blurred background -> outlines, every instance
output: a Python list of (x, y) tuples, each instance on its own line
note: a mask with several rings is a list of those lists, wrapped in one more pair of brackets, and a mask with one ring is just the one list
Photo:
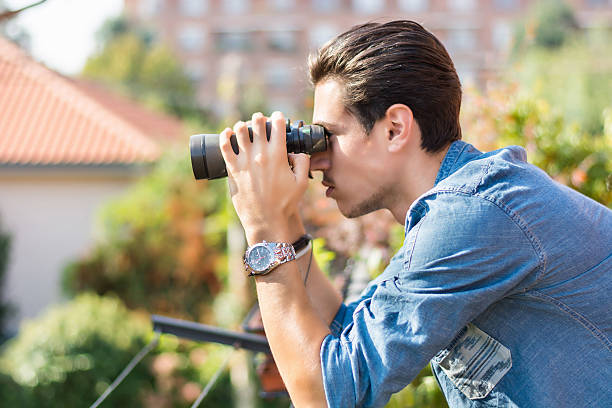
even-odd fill
[[(282, 110), (288, 117), (310, 121), (314, 96), (307, 77), (306, 57), (333, 36), (360, 22), (414, 19), (438, 36), (452, 56), (464, 89), (461, 121), (464, 139), (486, 152), (512, 143), (526, 147), (529, 160), (559, 181), (612, 208), (612, 0), (42, 0), (0, 0), (0, 342), (0, 394), (7, 406), (90, 406), (152, 336), (150, 314), (160, 314), (237, 330), (255, 301), (252, 282), (244, 278), (241, 259), (246, 244), (223, 180), (195, 182), (187, 150), (189, 134), (217, 132), (256, 111)], [(263, 357), (219, 345), (195, 343), (164, 334), (160, 343), (101, 406), (189, 407), (228, 355), (231, 362), (200, 406), (239, 407), (289, 406), (286, 395), (262, 396), (257, 366)], [(350, 301), (384, 266), (403, 240), (403, 231), (385, 211), (352, 220), (342, 218), (317, 181), (311, 182), (301, 210), (308, 230), (315, 238), (315, 258)], [(432, 374), (426, 366), (417, 379), (390, 400), (389, 407), (446, 407)]]

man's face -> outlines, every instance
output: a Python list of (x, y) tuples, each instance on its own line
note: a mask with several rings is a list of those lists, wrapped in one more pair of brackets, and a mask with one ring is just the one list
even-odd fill
[(343, 104), (344, 87), (335, 80), (329, 78), (315, 87), (313, 124), (323, 125), (330, 134), (327, 151), (313, 154), (311, 158), (311, 170), (323, 171), (323, 183), (327, 188), (326, 195), (336, 200), (338, 206), (343, 215), (350, 218), (357, 217), (385, 207), (391, 195), (392, 186), (389, 182), (384, 164), (386, 155), (384, 128), (380, 121), (376, 123), (370, 134), (366, 135), (364, 128), (355, 117), (346, 110)]

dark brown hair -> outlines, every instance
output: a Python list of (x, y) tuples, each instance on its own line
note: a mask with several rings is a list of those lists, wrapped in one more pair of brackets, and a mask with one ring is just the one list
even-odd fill
[(461, 99), (461, 85), (450, 56), (439, 40), (415, 21), (399, 20), (386, 23), (369, 23), (356, 26), (328, 42), (314, 55), (309, 58), (310, 80), (315, 85), (329, 78), (337, 80), (345, 86), (344, 105), (362, 124), (367, 133), (371, 131), (376, 121), (383, 117), (390, 106), (396, 103), (406, 104), (411, 109), (421, 131), (423, 149), (430, 152), (437, 152), (453, 141), (461, 138), (459, 119)]

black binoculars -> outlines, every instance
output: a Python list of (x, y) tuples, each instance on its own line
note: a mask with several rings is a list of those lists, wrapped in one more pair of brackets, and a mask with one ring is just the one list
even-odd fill
[[(219, 146), (219, 134), (198, 134), (190, 136), (190, 147), (192, 168), (194, 175), (197, 180), (204, 179), (215, 179), (227, 176), (227, 170)], [(286, 121), (286, 144), (288, 153), (302, 153), (311, 154), (317, 152), (321, 152), (327, 150), (327, 141), (325, 129), (319, 125), (305, 125), (301, 120), (292, 125), (288, 118)], [(233, 150), (237, 155), (239, 151), (235, 134), (231, 134), (230, 141)], [(269, 141), (271, 130), (271, 121), (266, 122), (266, 132)], [(248, 127), (249, 135), (252, 143), (252, 128)]]

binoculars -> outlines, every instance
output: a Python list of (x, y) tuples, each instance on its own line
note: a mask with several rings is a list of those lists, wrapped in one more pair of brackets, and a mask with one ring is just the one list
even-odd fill
[[(199, 134), (190, 136), (190, 148), (192, 168), (194, 175), (197, 180), (204, 179), (213, 179), (222, 178), (227, 176), (227, 170), (219, 146), (219, 134)], [(286, 144), (288, 153), (302, 153), (311, 154), (317, 152), (321, 152), (327, 150), (327, 138), (325, 130), (321, 125), (305, 125), (301, 120), (292, 125), (288, 118), (286, 121)], [(231, 134), (230, 141), (233, 150), (237, 155), (239, 151), (235, 134)], [(266, 122), (266, 133), (269, 141), (271, 131), (271, 121)], [(252, 128), (248, 127), (249, 136), (252, 143), (253, 137)]]

